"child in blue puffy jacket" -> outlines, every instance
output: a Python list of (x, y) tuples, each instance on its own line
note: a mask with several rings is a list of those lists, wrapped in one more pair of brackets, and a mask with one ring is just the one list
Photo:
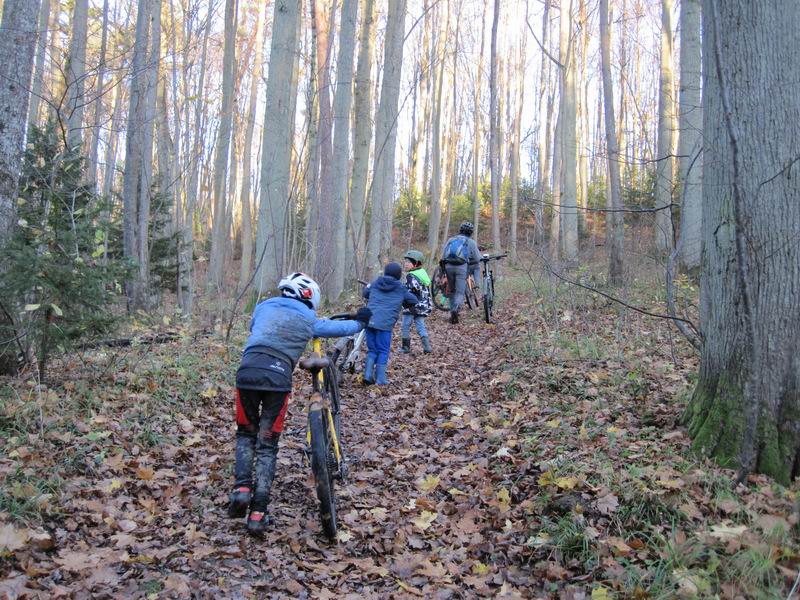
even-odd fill
[(415, 306), (419, 299), (400, 281), (402, 274), (402, 266), (396, 262), (389, 262), (384, 269), (384, 275), (380, 276), (364, 289), (363, 296), (368, 299), (368, 308), (373, 311), (365, 332), (368, 350), (363, 377), (363, 381), (367, 385), (374, 383), (381, 385), (387, 385), (386, 371), (388, 364), (393, 327), (398, 320), (400, 311), (403, 306)]
[(292, 385), (292, 373), (309, 340), (315, 337), (339, 337), (354, 334), (365, 327), (372, 313), (367, 307), (359, 309), (354, 320), (330, 320), (317, 318), (316, 313), (320, 300), (320, 289), (315, 281), (303, 273), (295, 272), (282, 279), (278, 286), (282, 295), (265, 300), (256, 306), (251, 323), (250, 332), (236, 377), (236, 419), (237, 423), (234, 491), (231, 495), (227, 514), (232, 518), (247, 517), (247, 531), (254, 535), (262, 535), (268, 523), (266, 512), (277, 463), (278, 443), (283, 427)]

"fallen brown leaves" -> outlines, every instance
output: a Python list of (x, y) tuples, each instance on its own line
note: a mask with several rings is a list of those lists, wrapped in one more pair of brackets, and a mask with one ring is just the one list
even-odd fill
[[(22, 392), (26, 401), (42, 401), (46, 421), (1, 442), (0, 473), (15, 502), (33, 496), (32, 513), (0, 512), (0, 597), (58, 597), (104, 595), (111, 597), (301, 597), (322, 598), (409, 597), (596, 598), (718, 594), (722, 597), (748, 596), (749, 583), (731, 570), (753, 552), (768, 558), (782, 579), (800, 566), (791, 491), (775, 489), (767, 479), (755, 477), (748, 487), (731, 488), (727, 472), (688, 457), (689, 442), (676, 423), (682, 407), (676, 400), (696, 362), (679, 346), (677, 368), (670, 358), (664, 325), (647, 322), (633, 342), (618, 341), (613, 312), (572, 310), (558, 318), (559, 333), (545, 328), (528, 295), (502, 299), (496, 327), (486, 327), (474, 312), (453, 328), (438, 314), (428, 320), (435, 353), (392, 354), (389, 389), (359, 388), (348, 375), (343, 386), (344, 426), (350, 470), (349, 480), (338, 488), (340, 532), (337, 545), (328, 545), (321, 534), (310, 473), (303, 456), (305, 376), (298, 372), (270, 506), (271, 525), (263, 542), (246, 538), (241, 522), (231, 522), (225, 515), (233, 455), (233, 412), (229, 390), (237, 357), (210, 340), (132, 350), (115, 369), (103, 369), (108, 353), (93, 353), (97, 366), (84, 376), (76, 364), (63, 366), (71, 374), (58, 389)], [(567, 338), (597, 339), (604, 345), (599, 359), (580, 356), (580, 348), (562, 347)], [(59, 488), (47, 492), (35, 478), (48, 471), (59, 479)], [(83, 408), (58, 421), (54, 407), (79, 403)], [(526, 330), (546, 353), (526, 351)]]

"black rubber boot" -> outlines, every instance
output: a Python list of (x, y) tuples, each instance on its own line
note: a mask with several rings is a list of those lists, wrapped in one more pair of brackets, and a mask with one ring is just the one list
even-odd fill
[(402, 338), (402, 352), (407, 354), (410, 353), (411, 349), (411, 339), (409, 338)]
[(241, 518), (245, 516), (252, 497), (252, 493), (250, 487), (240, 487), (231, 492), (230, 501), (228, 509), (228, 516), (231, 518)]
[(263, 536), (269, 522), (268, 515), (264, 512), (251, 511), (247, 520), (247, 532), (251, 535), (258, 537)]
[(458, 324), (459, 320), (459, 316), (457, 311), (450, 311), (450, 324)]
[(423, 348), (424, 353), (427, 354), (432, 352), (429, 339), (428, 336), (421, 336), (421, 340)]

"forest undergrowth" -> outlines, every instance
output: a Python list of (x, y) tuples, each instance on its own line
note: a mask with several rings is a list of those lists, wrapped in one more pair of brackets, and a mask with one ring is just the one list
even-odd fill
[[(177, 328), (179, 339), (170, 343), (89, 350), (54, 361), (49, 387), (21, 379), (3, 382), (0, 404), (0, 597), (84, 597), (541, 598), (786, 598), (800, 567), (796, 486), (787, 490), (763, 476), (751, 476), (745, 485), (733, 486), (734, 473), (693, 456), (680, 421), (697, 367), (697, 357), (666, 321), (644, 316), (591, 293), (562, 284), (536, 270), (509, 270), (500, 284), (497, 323), (486, 326), (476, 310), (454, 328), (437, 312), (428, 321), (435, 353), (423, 356), (416, 337), (412, 355), (400, 355), (397, 335), (386, 389), (360, 387), (349, 374), (343, 383), (345, 440), (350, 456), (350, 478), (339, 490), (339, 543), (330, 546), (322, 536), (310, 474), (302, 453), (307, 375), (298, 371), (270, 507), (271, 524), (263, 541), (247, 538), (242, 523), (227, 520), (225, 509), (232, 478), (234, 415), (231, 388), (247, 321), (242, 316), (229, 346), (223, 343), (224, 323), (214, 335), (196, 337)], [(656, 282), (643, 276), (625, 291), (626, 302), (662, 312)], [(591, 270), (573, 275), (592, 282)]]

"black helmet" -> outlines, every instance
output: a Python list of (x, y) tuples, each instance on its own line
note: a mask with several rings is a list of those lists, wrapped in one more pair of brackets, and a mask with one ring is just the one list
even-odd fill
[(466, 221), (461, 224), (459, 229), (459, 233), (467, 236), (471, 236), (474, 231), (474, 226), (470, 221)]

